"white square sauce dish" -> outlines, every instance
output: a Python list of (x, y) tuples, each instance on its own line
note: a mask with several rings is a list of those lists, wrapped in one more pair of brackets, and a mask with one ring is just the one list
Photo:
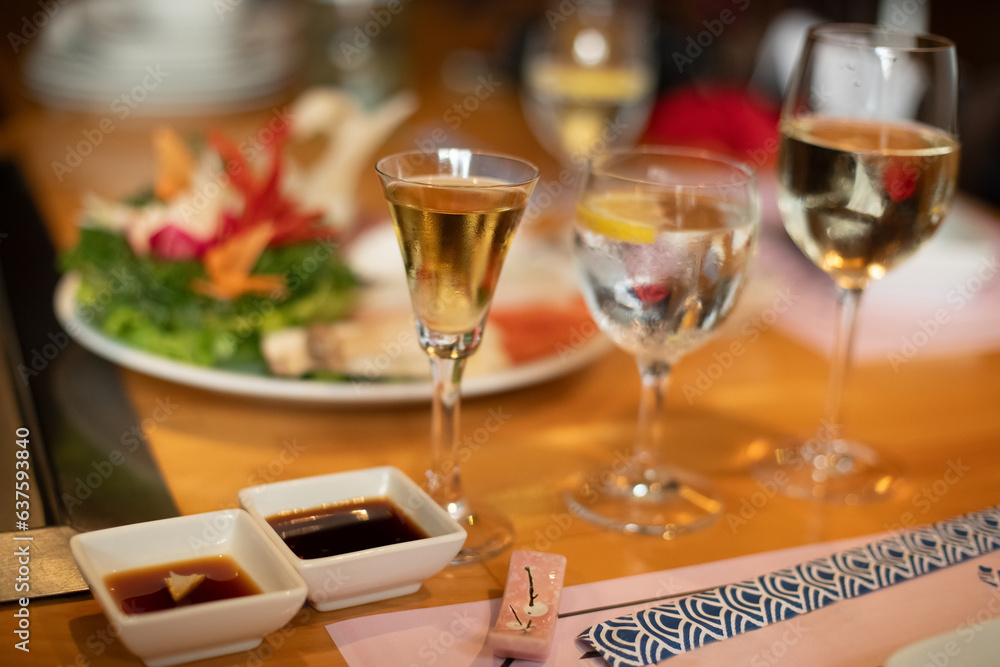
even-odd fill
[(448, 565), (462, 546), (466, 537), (465, 530), (416, 483), (395, 467), (385, 466), (273, 483), (244, 489), (239, 492), (239, 502), (265, 530), (275, 545), (307, 583), (309, 602), (319, 611), (328, 611), (409, 594), (418, 590), (422, 582)]
[(69, 544), (80, 571), (110, 622), (117, 627), (122, 643), (150, 667), (162, 667), (252, 649), (261, 643), (264, 636), (283, 627), (301, 608), (306, 596), (306, 584), (249, 514), (239, 508), (122, 526), (75, 535)]

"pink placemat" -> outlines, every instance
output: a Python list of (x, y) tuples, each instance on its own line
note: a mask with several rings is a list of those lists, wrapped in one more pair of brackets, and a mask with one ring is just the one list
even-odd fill
[[(548, 667), (575, 667), (606, 664), (575, 638), (592, 624), (656, 604), (656, 599), (749, 578), (876, 539), (881, 535), (805, 546), (683, 568), (571, 587), (564, 589), (555, 649), (543, 664), (494, 658), (484, 639), (496, 616), (499, 599), (362, 617), (327, 625), (330, 635), (351, 667), (478, 667), (533, 664)], [(666, 663), (673, 667), (700, 665), (810, 665), (816, 667), (878, 667), (897, 649), (933, 635), (959, 630), (960, 641), (974, 641), (986, 620), (1000, 616), (1000, 589), (983, 581), (979, 574), (979, 565), (1000, 569), (1000, 556), (988, 555), (922, 577), (672, 658)]]
[[(888, 362), (897, 369), (917, 358), (971, 353), (1000, 348), (1000, 218), (975, 201), (959, 196), (939, 231), (916, 253), (866, 289), (859, 308), (855, 360)], [(763, 228), (757, 261), (758, 279), (770, 294), (791, 293), (791, 306), (775, 316), (772, 326), (821, 354), (831, 355), (835, 325), (835, 290), (832, 280), (816, 267), (792, 244), (773, 213)], [(757, 301), (767, 306), (767, 299), (757, 295)]]

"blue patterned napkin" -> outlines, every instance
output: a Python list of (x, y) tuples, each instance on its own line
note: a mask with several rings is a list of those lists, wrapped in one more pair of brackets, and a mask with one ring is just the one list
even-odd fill
[(854, 598), (1000, 549), (1000, 505), (913, 530), (748, 580), (700, 592), (590, 627), (579, 636), (591, 644), (614, 667), (639, 667), (652, 664), (708, 644), (726, 639), (816, 610), (841, 600)]
[(996, 588), (1000, 588), (1000, 571), (981, 564), (978, 568), (978, 572), (980, 580), (989, 585)]

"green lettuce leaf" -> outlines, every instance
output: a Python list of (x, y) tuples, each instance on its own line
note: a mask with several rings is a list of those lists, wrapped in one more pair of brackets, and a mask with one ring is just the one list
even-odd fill
[(246, 294), (232, 300), (219, 300), (191, 291), (192, 280), (206, 277), (200, 261), (164, 261), (135, 255), (122, 235), (104, 229), (83, 227), (78, 245), (61, 257), (62, 270), (79, 272), (82, 280), (76, 297), (81, 320), (107, 335), (154, 354), (198, 365), (266, 373), (266, 366), (260, 350), (260, 334), (289, 326), (335, 321), (346, 316), (355, 303), (357, 279), (340, 256), (337, 245), (323, 240), (265, 249), (252, 272), (284, 275), (288, 295), (260, 296)]

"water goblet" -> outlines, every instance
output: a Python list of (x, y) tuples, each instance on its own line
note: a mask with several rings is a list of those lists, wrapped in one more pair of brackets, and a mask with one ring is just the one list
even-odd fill
[(635, 356), (641, 381), (638, 433), (631, 451), (608, 469), (583, 473), (572, 479), (564, 495), (571, 512), (612, 530), (659, 535), (667, 539), (704, 527), (718, 515), (723, 505), (710, 482), (672, 465), (661, 441), (664, 394), (670, 370), (682, 355), (706, 343), (731, 311), (745, 283), (758, 233), (760, 211), (755, 175), (748, 166), (708, 152), (675, 148), (642, 147), (629, 151), (604, 153), (591, 160), (585, 174), (574, 224), (574, 249), (585, 300), (598, 326), (619, 347)]

